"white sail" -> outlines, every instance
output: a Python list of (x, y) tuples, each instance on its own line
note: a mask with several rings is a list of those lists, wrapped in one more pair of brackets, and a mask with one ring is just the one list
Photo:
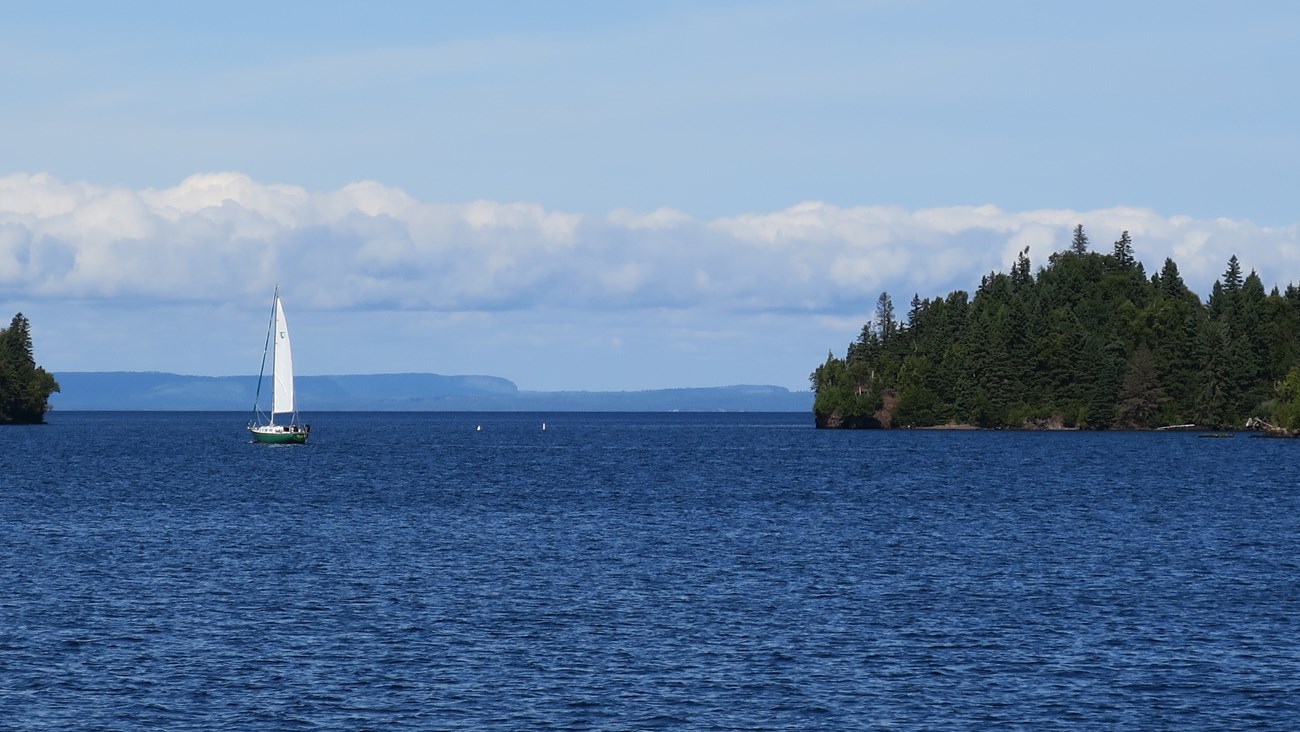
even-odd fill
[(272, 414), (294, 413), (294, 382), (290, 341), (283, 309), (277, 293), (275, 305)]

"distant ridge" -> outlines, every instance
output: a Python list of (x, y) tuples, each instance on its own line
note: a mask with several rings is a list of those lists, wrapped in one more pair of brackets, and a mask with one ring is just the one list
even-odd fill
[(738, 385), (732, 386), (608, 392), (566, 391), (547, 392), (521, 391), (511, 397), (474, 399), (474, 406), (462, 407), (467, 411), (526, 411), (703, 412), (811, 412), (813, 397), (812, 392), (793, 392), (782, 387), (762, 385)]
[[(334, 411), (812, 411), (812, 392), (794, 392), (779, 386), (752, 385), (614, 392), (563, 391), (552, 392), (520, 391), (513, 382), (499, 377), (476, 375), (449, 376), (429, 373), (399, 373), (395, 374), (299, 376), (295, 382), (299, 405), (307, 412)], [(62, 390), (49, 398), (53, 409), (64, 411), (251, 411), (258, 383), (255, 376), (204, 377), (157, 372), (64, 372), (54, 374)]]

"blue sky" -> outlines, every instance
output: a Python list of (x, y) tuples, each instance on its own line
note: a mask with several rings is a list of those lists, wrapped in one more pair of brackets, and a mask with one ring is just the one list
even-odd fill
[(855, 337), (883, 289), (900, 301), (976, 287), (981, 274), (1006, 267), (1023, 245), (1041, 263), (1080, 222), (1103, 251), (1127, 228), (1149, 270), (1171, 255), (1202, 295), (1234, 252), (1271, 285), (1300, 280), (1300, 100), (1300, 7), (1290, 3), (918, 2), (401, 3), (0, 3), (0, 136), (0, 307), (31, 317), (39, 363), (54, 371), (123, 369), (230, 375), (255, 370), (271, 287), (282, 284), (302, 373), (418, 372), (499, 374), (531, 389), (633, 389), (760, 382), (804, 389), (811, 367)]

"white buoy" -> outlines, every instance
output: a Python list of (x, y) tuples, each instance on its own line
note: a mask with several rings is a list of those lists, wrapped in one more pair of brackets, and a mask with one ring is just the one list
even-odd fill
[(541, 426), (541, 428), (544, 432), (547, 428), (547, 426), (545, 422), (543, 422)]
[(479, 425), (476, 427), (476, 431), (481, 431), (482, 429), (481, 425)]

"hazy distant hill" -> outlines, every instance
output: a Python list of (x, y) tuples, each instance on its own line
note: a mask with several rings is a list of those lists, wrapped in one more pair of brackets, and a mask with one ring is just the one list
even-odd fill
[[(295, 384), (300, 410), (309, 411), (811, 411), (812, 392), (793, 392), (777, 386), (736, 386), (620, 392), (521, 392), (512, 381), (493, 376), (451, 376), (407, 373), (393, 374), (297, 377)], [(62, 390), (49, 398), (53, 409), (68, 411), (93, 410), (126, 411), (251, 411), (257, 387), (256, 376), (208, 377), (152, 372), (67, 372), (54, 374)]]
[(783, 412), (810, 412), (813, 399), (812, 392), (792, 392), (782, 387), (740, 385), (736, 386), (610, 392), (564, 391), (551, 392), (521, 391), (513, 395), (463, 397), (450, 397), (437, 409), (473, 411), (625, 411), (629, 412), (710, 411)]

